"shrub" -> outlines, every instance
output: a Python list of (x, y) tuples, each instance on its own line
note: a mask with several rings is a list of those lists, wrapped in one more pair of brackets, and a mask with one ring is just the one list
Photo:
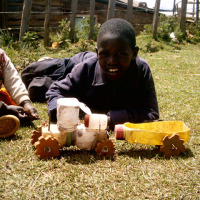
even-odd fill
[(200, 20), (197, 24), (195, 23), (191, 23), (187, 25), (187, 29), (189, 33), (193, 35), (200, 36)]
[(180, 28), (177, 28), (174, 32), (174, 34), (178, 42), (183, 42), (186, 38), (186, 34), (181, 31)]
[(199, 43), (200, 41), (200, 22), (196, 23), (198, 24), (192, 23), (188, 24), (187, 27), (187, 33), (188, 37), (187, 40), (188, 42)]
[(14, 39), (12, 35), (7, 31), (6, 32), (2, 31), (0, 31), (0, 46), (9, 46), (13, 43)]
[(172, 16), (167, 17), (163, 15), (161, 15), (159, 19), (159, 24), (157, 32), (157, 37), (164, 41), (169, 42), (171, 41), (170, 34), (175, 31), (175, 30), (178, 25), (177, 20), (178, 19)]
[(146, 49), (146, 52), (152, 52), (150, 53), (157, 52), (162, 49), (163, 49), (163, 46), (158, 42), (154, 40), (151, 41), (150, 41), (145, 45)]
[[(157, 34), (156, 39), (159, 40), (167, 42), (170, 42), (171, 40), (170, 35), (173, 31), (174, 32), (178, 25), (176, 17), (170, 16), (167, 17), (163, 15), (160, 15), (159, 20), (159, 22), (157, 30)], [(142, 34), (152, 35), (152, 31), (153, 31), (152, 25), (149, 24), (144, 26), (144, 32), (143, 30)]]
[[(59, 26), (56, 32), (51, 33), (51, 35), (50, 37), (52, 42), (58, 42), (60, 46), (64, 47), (68, 47), (71, 46), (71, 42), (69, 39), (70, 25), (70, 21), (66, 19), (64, 19), (59, 22)], [(74, 38), (74, 42), (80, 42), (80, 45), (78, 45), (83, 47), (83, 49), (87, 49), (84, 47), (90, 45), (91, 42), (87, 41), (89, 37), (90, 26), (89, 22), (90, 22), (88, 17), (83, 19), (76, 25), (75, 29)], [(99, 23), (94, 26), (93, 40), (95, 40), (96, 42), (98, 32), (100, 27)]]
[[(78, 35), (78, 39), (84, 39), (88, 40), (89, 39), (90, 27), (90, 21), (89, 17), (87, 17), (83, 19), (77, 24), (76, 28)], [(94, 27), (93, 38), (93, 40), (95, 40), (96, 42), (98, 33), (100, 26), (100, 24), (96, 24)]]
[(145, 25), (144, 26), (144, 31), (140, 34), (152, 35), (152, 29), (153, 31), (152, 26), (153, 25), (147, 24)]
[[(69, 38), (70, 28), (70, 21), (67, 19), (62, 19), (59, 23), (58, 29), (55, 29), (57, 30), (50, 33), (51, 43), (56, 42), (58, 42), (60, 47), (61, 47), (65, 48), (70, 46), (71, 44), (71, 42)], [(78, 40), (77, 35), (77, 31), (75, 27), (74, 40), (74, 42), (77, 42)]]
[(37, 33), (35, 32), (26, 32), (22, 39), (25, 45), (29, 47), (34, 47), (32, 48), (37, 49), (39, 45), (39, 39), (40, 39)]
[[(178, 43), (186, 41), (189, 42), (196, 43), (200, 42), (200, 22), (196, 23), (198, 24), (192, 23), (186, 24), (186, 33), (184, 33), (180, 30), (180, 26), (178, 22), (177, 17), (171, 16), (167, 16), (161, 15), (159, 18), (159, 22), (158, 26), (156, 39), (162, 41), (167, 42), (171, 42), (172, 40), (171, 36), (169, 35), (173, 32), (176, 38), (177, 39), (173, 41)], [(146, 25), (144, 26), (144, 30), (141, 34), (151, 35), (152, 37), (152, 25)], [(153, 44), (148, 43), (147, 46), (147, 47), (151, 49), (152, 45)]]

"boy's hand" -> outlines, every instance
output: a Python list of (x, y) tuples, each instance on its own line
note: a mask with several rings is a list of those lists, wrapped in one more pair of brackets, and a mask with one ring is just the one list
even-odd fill
[(27, 116), (28, 120), (32, 121), (35, 120), (39, 119), (39, 116), (37, 110), (32, 106), (30, 101), (28, 100), (25, 101), (19, 105), (22, 105), (25, 113)]

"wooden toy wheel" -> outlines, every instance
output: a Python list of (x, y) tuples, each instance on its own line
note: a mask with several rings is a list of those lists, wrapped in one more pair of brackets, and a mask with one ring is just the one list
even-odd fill
[(46, 136), (46, 137), (41, 136), (37, 139), (39, 140), (34, 144), (36, 149), (36, 155), (38, 155), (40, 159), (43, 159), (55, 157), (59, 156), (60, 154), (59, 150), (61, 146), (60, 145), (57, 140), (50, 136)]
[(175, 134), (174, 133), (171, 137), (165, 136), (163, 140), (162, 139), (163, 144), (160, 148), (160, 151), (164, 153), (164, 155), (166, 158), (170, 158), (172, 156), (179, 156), (180, 153), (185, 151), (185, 146), (183, 145), (184, 141), (184, 140), (179, 138), (179, 135)]
[(37, 131), (35, 130), (32, 132), (31, 137), (31, 143), (33, 146), (35, 142), (37, 142), (39, 137), (42, 136), (42, 127), (45, 126), (45, 122), (43, 122), (42, 125), (37, 127), (38, 130)]
[(32, 132), (31, 139), (31, 144), (34, 145), (35, 143), (36, 142), (37, 142), (39, 137), (41, 136), (41, 132), (33, 130), (35, 131)]
[(103, 140), (102, 142), (98, 142), (97, 144), (97, 148), (96, 146), (95, 150), (98, 156), (103, 157), (107, 157), (112, 156), (114, 155), (115, 149), (113, 142), (111, 140), (107, 139), (108, 140)]

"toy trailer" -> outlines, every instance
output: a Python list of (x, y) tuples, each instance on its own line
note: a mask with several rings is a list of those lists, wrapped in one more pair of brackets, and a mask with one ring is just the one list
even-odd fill
[(185, 143), (189, 140), (190, 130), (182, 121), (160, 121), (156, 122), (153, 122), (136, 124), (130, 123), (120, 124), (115, 126), (115, 135), (116, 139), (123, 139), (131, 143), (137, 143), (149, 145), (159, 145), (160, 147), (160, 151), (164, 153), (165, 157), (178, 156), (180, 153), (185, 151), (185, 148), (184, 143)]

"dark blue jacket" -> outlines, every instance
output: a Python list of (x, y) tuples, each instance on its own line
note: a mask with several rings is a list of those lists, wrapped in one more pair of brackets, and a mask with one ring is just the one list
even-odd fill
[(67, 74), (71, 72), (72, 68), (77, 64), (82, 62), (88, 58), (97, 55), (93, 52), (82, 52), (70, 58), (66, 58), (60, 59), (56, 58), (50, 59), (46, 59), (42, 61), (37, 61), (32, 63), (22, 70), (21, 75), (22, 80), (24, 83), (28, 91), (31, 101), (36, 102), (46, 102), (45, 94), (49, 88), (49, 87), (54, 81), (59, 80), (66, 76)]
[(146, 120), (155, 120), (159, 118), (158, 106), (154, 84), (151, 72), (149, 66), (146, 61), (137, 56), (136, 60), (132, 62), (129, 68), (121, 78), (115, 81), (109, 80), (102, 71), (98, 62), (97, 56), (94, 55), (73, 67), (71, 73), (67, 73), (65, 77), (62, 80), (56, 81), (52, 84), (46, 94), (48, 101), (49, 110), (52, 109), (52, 117), (56, 118), (57, 99), (64, 97), (76, 97), (80, 101), (84, 103), (95, 113), (104, 113), (109, 114), (114, 125), (116, 124), (128, 122), (140, 123)]

